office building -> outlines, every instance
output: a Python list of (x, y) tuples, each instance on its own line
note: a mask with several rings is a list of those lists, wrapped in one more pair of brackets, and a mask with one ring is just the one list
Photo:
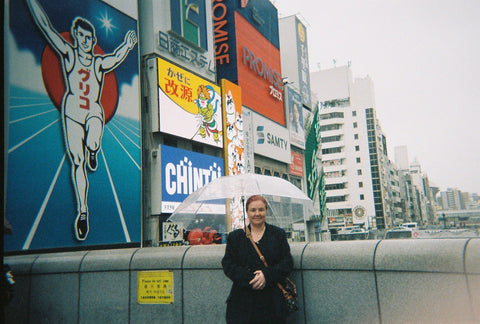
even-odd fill
[(311, 90), (318, 98), (321, 106), (320, 117), (320, 128), (322, 147), (322, 162), (324, 169), (327, 210), (335, 210), (338, 216), (332, 216), (328, 227), (352, 225), (383, 229), (391, 226), (391, 205), (395, 201), (388, 196), (388, 161), (386, 139), (382, 132), (379, 121), (376, 116), (375, 107), (374, 89), (372, 80), (368, 77), (353, 79), (350, 65), (318, 71), (311, 73)]

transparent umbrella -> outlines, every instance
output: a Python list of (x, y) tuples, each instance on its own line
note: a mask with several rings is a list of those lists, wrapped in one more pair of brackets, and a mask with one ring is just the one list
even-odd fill
[(177, 223), (182, 223), (186, 230), (208, 226), (219, 232), (224, 232), (238, 228), (243, 228), (245, 220), (243, 204), (251, 195), (262, 195), (267, 201), (268, 207), (267, 222), (287, 230), (291, 230), (294, 223), (303, 223), (314, 215), (313, 202), (305, 193), (291, 183), (278, 177), (248, 173), (240, 175), (226, 176), (216, 179), (192, 193), (177, 208), (167, 220)]

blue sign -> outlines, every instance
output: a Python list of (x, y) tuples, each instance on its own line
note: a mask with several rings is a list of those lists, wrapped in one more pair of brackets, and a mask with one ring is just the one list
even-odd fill
[(167, 146), (162, 144), (161, 149), (162, 185), (162, 213), (172, 213), (180, 203), (184, 201), (190, 194), (217, 178), (224, 176), (224, 160), (221, 158)]
[(278, 15), (276, 7), (268, 0), (249, 0), (246, 5), (241, 6), (240, 1), (231, 1), (234, 5), (236, 10), (246, 19), (267, 39), (276, 47), (280, 49), (279, 42), (279, 36)]

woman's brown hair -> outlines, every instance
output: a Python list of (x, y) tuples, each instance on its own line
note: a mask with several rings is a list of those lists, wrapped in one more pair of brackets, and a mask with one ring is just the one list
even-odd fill
[(268, 205), (266, 200), (263, 196), (259, 195), (253, 195), (248, 198), (246, 202), (246, 210), (248, 210), (248, 207), (251, 202), (259, 200), (263, 202), (265, 206), (266, 209), (268, 209)]

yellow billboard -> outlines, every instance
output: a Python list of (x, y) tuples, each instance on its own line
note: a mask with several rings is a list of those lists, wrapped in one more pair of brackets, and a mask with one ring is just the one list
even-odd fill
[(160, 131), (166, 133), (185, 138), (195, 141), (219, 147), (223, 147), (222, 104), (220, 92), (220, 87), (176, 65), (162, 59), (158, 58), (157, 64), (158, 68), (159, 108), (159, 121)]

